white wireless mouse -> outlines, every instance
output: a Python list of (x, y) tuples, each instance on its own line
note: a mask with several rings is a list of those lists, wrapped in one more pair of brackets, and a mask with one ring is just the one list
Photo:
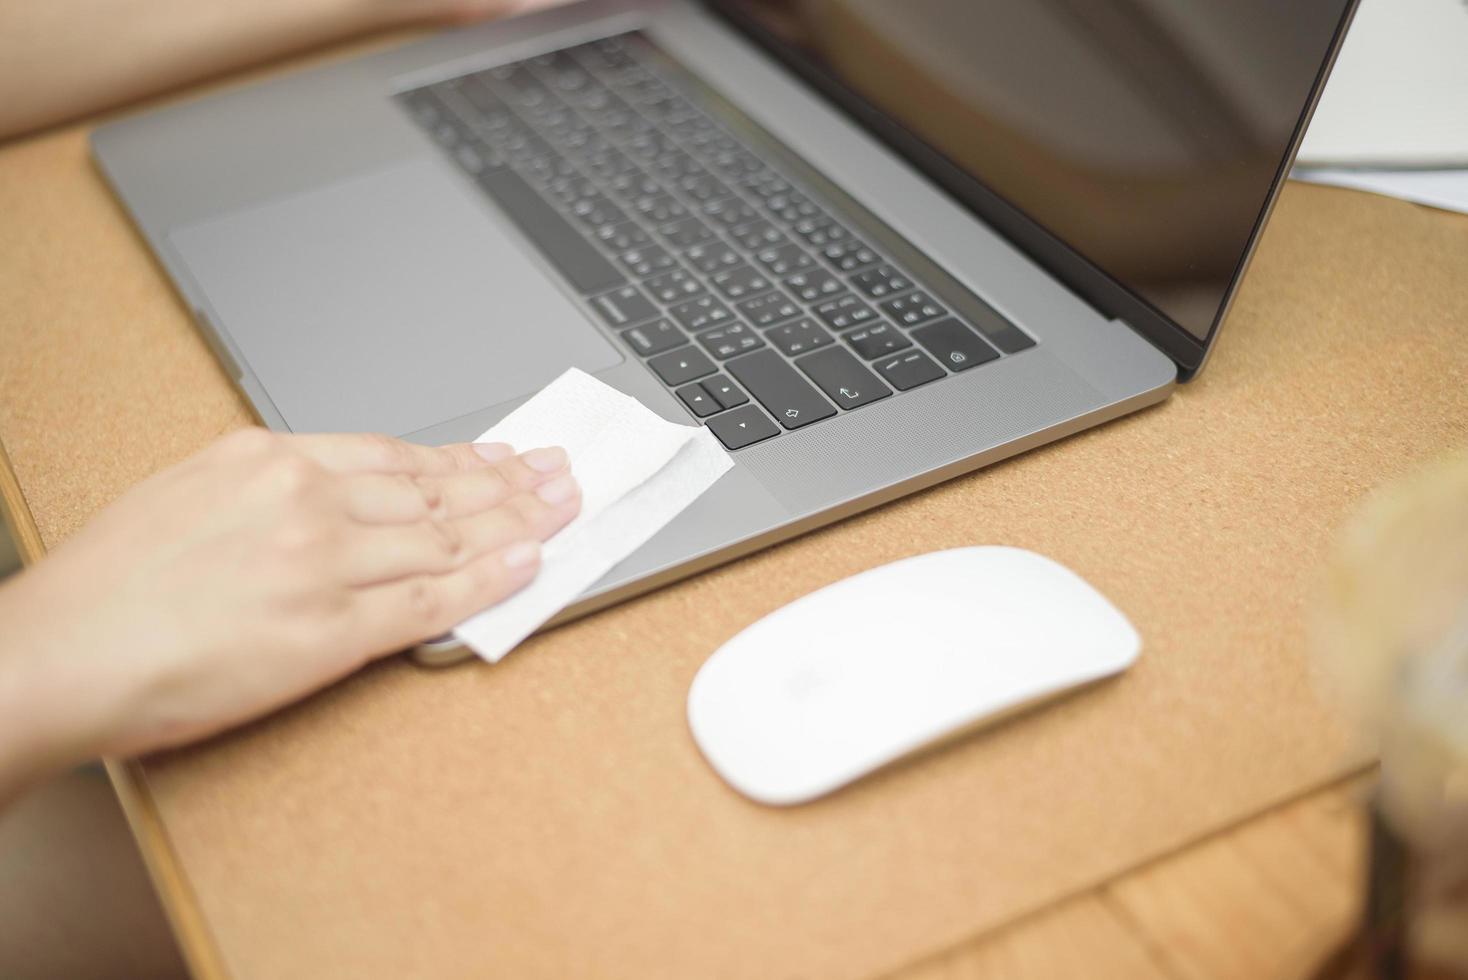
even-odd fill
[(761, 804), (787, 805), (810, 801), (920, 749), (1073, 688), (1123, 671), (1137, 659), (1141, 638), (1124, 615), (1084, 580), (1058, 563), (1030, 551), (1006, 547), (967, 547), (917, 556), (872, 569), (813, 592), (752, 624), (718, 649), (698, 672), (689, 692), (688, 715), (692, 735), (710, 765), (735, 789)]

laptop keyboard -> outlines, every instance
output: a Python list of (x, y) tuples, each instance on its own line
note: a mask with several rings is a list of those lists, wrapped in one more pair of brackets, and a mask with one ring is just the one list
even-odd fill
[(398, 96), (410, 115), (510, 218), (622, 341), (729, 450), (737, 450), (991, 362), (1034, 345), (1034, 340), (995, 316), (979, 324), (952, 311), (890, 255), (837, 218), (832, 207), (680, 92), (657, 54), (637, 35), (622, 35), (443, 81)]

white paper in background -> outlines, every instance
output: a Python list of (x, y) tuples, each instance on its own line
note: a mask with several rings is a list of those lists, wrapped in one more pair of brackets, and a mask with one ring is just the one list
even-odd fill
[(1385, 168), (1410, 167), (1438, 169), (1468, 167), (1468, 4), (1461, 0), (1362, 0), (1298, 157), (1304, 165)]
[[(1431, 171), (1415, 170), (1365, 170), (1297, 168), (1292, 175), (1294, 179), (1373, 192), (1439, 208), (1468, 213), (1468, 169)], [(1465, 94), (1465, 126), (1468, 126), (1468, 94)]]
[(520, 593), (460, 624), (453, 633), (490, 663), (495, 663), (684, 510), (733, 466), (733, 461), (707, 428), (668, 423), (636, 400), (576, 369), (572, 368), (475, 441), (508, 443), (519, 451), (553, 444), (566, 448), (582, 492), (582, 513), (545, 545), (541, 570), (535, 580)]

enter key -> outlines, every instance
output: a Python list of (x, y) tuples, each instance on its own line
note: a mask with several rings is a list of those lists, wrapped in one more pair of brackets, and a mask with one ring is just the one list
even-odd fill
[(800, 358), (794, 362), (842, 409), (853, 409), (887, 397), (892, 391), (871, 371), (845, 348), (833, 347)]

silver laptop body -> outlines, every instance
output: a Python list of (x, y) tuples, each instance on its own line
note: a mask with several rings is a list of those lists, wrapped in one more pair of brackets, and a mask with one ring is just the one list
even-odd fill
[[(1229, 299), (1216, 300), (1208, 335), (1195, 339), (1190, 363), (1074, 279), (1068, 282), (1001, 231), (998, 211), (986, 217), (750, 34), (705, 5), (684, 0), (593, 0), (524, 17), (473, 27), (120, 121), (95, 132), (94, 155), (225, 366), (267, 426), (281, 431), (381, 431), (429, 444), (474, 438), (571, 365), (589, 371), (672, 421), (709, 424), (731, 446), (736, 466), (706, 495), (562, 614), (564, 620), (1167, 398), (1176, 381), (1199, 367)], [(1291, 112), (1299, 119), (1258, 202), (1258, 220), (1231, 263), (1231, 295), (1348, 18), (1345, 2), (1336, 32), (1319, 54), (1318, 76)], [(582, 73), (633, 110), (647, 91), (652, 125), (606, 112), (606, 96), (585, 97)], [(619, 155), (590, 177), (575, 161), (587, 133)], [(721, 179), (739, 213), (712, 207), (703, 172)], [(661, 206), (635, 192), (651, 165)], [(772, 289), (788, 305), (750, 303)]]

